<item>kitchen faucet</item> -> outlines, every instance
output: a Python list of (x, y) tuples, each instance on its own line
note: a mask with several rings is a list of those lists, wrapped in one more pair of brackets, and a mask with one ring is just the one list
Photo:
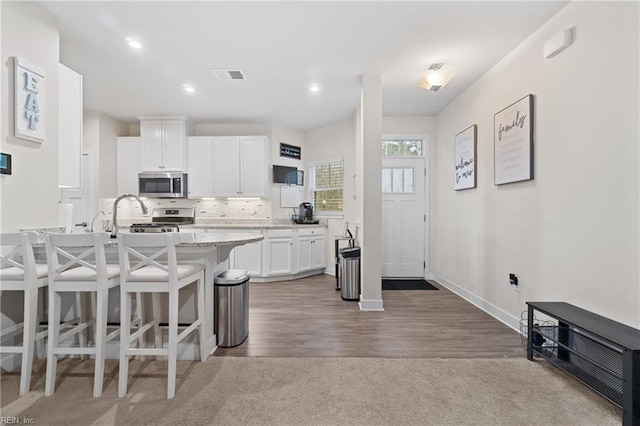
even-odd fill
[(118, 232), (117, 217), (117, 207), (120, 201), (127, 198), (131, 198), (135, 199), (140, 203), (142, 210), (143, 214), (148, 214), (148, 209), (139, 197), (135, 195), (131, 194), (125, 194), (120, 196), (114, 201), (113, 208), (113, 224), (112, 229), (111, 238), (116, 238)]

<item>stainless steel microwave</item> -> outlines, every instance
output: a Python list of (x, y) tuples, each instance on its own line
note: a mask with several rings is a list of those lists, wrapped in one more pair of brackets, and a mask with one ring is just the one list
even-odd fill
[(139, 186), (139, 194), (141, 197), (160, 198), (188, 198), (188, 181), (187, 174), (182, 172), (142, 172), (138, 174)]

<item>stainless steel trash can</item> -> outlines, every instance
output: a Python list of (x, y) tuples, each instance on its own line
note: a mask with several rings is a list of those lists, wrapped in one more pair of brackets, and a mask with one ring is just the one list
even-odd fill
[(217, 345), (220, 347), (232, 347), (242, 344), (248, 336), (249, 328), (249, 273), (245, 270), (232, 269), (223, 272), (216, 276), (214, 280), (215, 286), (215, 314), (214, 327), (217, 338)]
[(355, 301), (359, 300), (361, 275), (360, 267), (361, 251), (360, 247), (348, 247), (340, 250), (340, 284), (341, 298), (344, 300)]

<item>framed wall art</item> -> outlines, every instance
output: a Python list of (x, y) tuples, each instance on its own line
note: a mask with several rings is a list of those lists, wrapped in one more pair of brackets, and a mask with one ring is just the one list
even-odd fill
[(494, 115), (494, 184), (498, 185), (529, 180), (533, 179), (533, 95), (530, 94), (512, 104)]
[(477, 134), (477, 127), (475, 124), (459, 133), (454, 136), (454, 190), (458, 190), (475, 188), (477, 184), (476, 172)]
[(15, 137), (41, 143), (45, 141), (45, 74), (42, 69), (18, 57), (14, 57), (15, 74)]
[(286, 157), (300, 160), (301, 158), (301, 147), (296, 146), (282, 143), (280, 143), (280, 156), (282, 157)]

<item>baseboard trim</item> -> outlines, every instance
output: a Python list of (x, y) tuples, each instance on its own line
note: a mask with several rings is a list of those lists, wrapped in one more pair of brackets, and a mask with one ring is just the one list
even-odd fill
[(431, 278), (441, 285), (459, 296), (487, 313), (520, 334), (520, 319), (510, 314), (489, 302), (463, 288), (457, 284), (435, 273), (430, 273)]
[(378, 300), (362, 300), (362, 298), (359, 302), (359, 307), (361, 311), (384, 311), (383, 305), (383, 301), (382, 299)]

